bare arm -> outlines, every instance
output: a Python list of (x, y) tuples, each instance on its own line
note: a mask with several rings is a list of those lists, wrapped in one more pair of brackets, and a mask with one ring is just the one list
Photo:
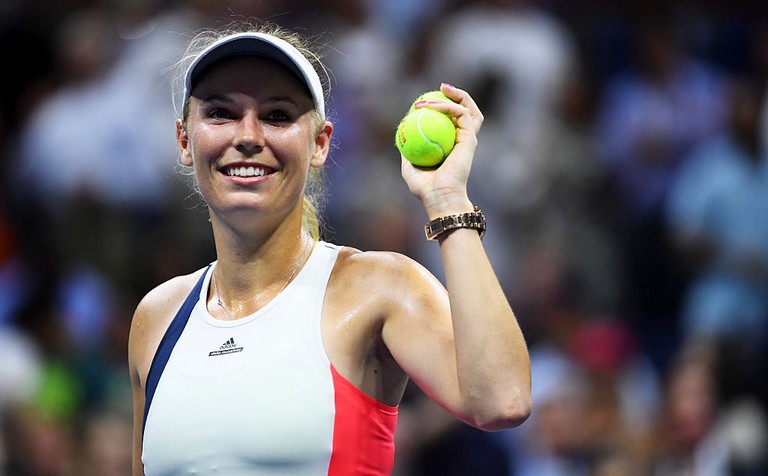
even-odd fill
[(143, 384), (140, 376), (137, 362), (140, 358), (144, 340), (141, 335), (141, 322), (144, 318), (142, 310), (142, 305), (140, 304), (136, 311), (132, 322), (129, 340), (129, 369), (133, 399), (133, 441), (132, 476), (144, 476), (143, 465), (141, 460), (142, 446), (143, 415), (145, 399), (145, 393)]
[(142, 461), (145, 394), (146, 377), (160, 341), (173, 317), (199, 276), (199, 272), (194, 274), (175, 278), (160, 285), (148, 293), (137, 307), (132, 320), (129, 339), (128, 360), (133, 399), (133, 476), (144, 476), (144, 470)]
[[(385, 339), (403, 368), (432, 398), (466, 422), (480, 428), (491, 430), (514, 426), (525, 420), (530, 412), (530, 363), (525, 340), (491, 265), (477, 231), (470, 229), (456, 229), (445, 234), (439, 241), (446, 275), (447, 300), (435, 284), (420, 279), (420, 296), (436, 296), (417, 299), (411, 308), (434, 317), (411, 319), (402, 317), (390, 320)], [(472, 99), (466, 92), (444, 85), (442, 91), (456, 102), (426, 105), (454, 116), (457, 127), (457, 143), (452, 153), (439, 168), (431, 170), (416, 169), (403, 158), (402, 173), (412, 193), (422, 201), (429, 218), (473, 211), (473, 206), (467, 195), (466, 185), (483, 117)], [(407, 345), (399, 345), (395, 341), (408, 334)], [(440, 360), (435, 369), (434, 359)]]
[(133, 419), (134, 423), (133, 434), (133, 445), (132, 472), (133, 476), (144, 476), (143, 465), (141, 460), (142, 446), (142, 428), (143, 418), (144, 396), (143, 389), (135, 386), (133, 382), (134, 378), (132, 376), (133, 400), (133, 406), (134, 414)]

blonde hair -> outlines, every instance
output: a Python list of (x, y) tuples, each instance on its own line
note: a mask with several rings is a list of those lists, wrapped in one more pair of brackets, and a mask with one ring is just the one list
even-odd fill
[[(176, 67), (175, 79), (173, 83), (173, 96), (174, 108), (183, 126), (186, 127), (189, 113), (189, 101), (183, 96), (184, 80), (187, 68), (206, 47), (223, 38), (234, 34), (246, 32), (257, 32), (267, 34), (281, 39), (292, 45), (310, 62), (320, 78), (326, 97), (330, 88), (330, 75), (320, 58), (310, 45), (310, 40), (297, 33), (266, 21), (253, 19), (234, 21), (220, 28), (200, 30), (191, 40)], [(311, 235), (316, 241), (320, 239), (322, 226), (321, 211), (325, 196), (325, 178), (322, 168), (311, 167), (304, 192), (302, 216), (302, 229)], [(314, 135), (319, 134), (325, 122), (324, 111), (313, 110)], [(195, 184), (195, 189), (199, 196), (199, 190)], [(180, 164), (181, 168), (187, 168)]]

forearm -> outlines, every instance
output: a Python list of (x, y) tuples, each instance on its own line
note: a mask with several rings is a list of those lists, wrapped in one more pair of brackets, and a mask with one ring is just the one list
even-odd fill
[[(450, 408), (467, 422), (484, 429), (495, 429), (517, 425), (530, 413), (530, 364), (526, 344), (514, 315), (491, 266), (477, 231), (469, 228), (459, 228), (444, 233), (438, 237), (443, 258), (449, 301), (451, 323), (456, 365), (445, 373), (439, 383), (455, 378), (456, 388), (447, 391)], [(421, 202), (430, 221), (440, 217), (470, 212), (474, 209), (467, 193), (467, 183), (477, 143), (477, 134), (485, 118), (467, 91), (443, 84), (440, 90), (452, 101), (432, 101), (417, 103), (414, 107), (428, 107), (451, 116), (456, 127), (456, 141), (452, 152), (439, 167), (428, 169), (414, 167), (404, 158), (400, 159), (402, 175), (410, 190)]]
[(491, 429), (517, 425), (526, 418), (530, 410), (530, 362), (526, 343), (512, 310), (489, 261), (477, 231), (470, 229), (455, 229), (439, 239), (449, 295), (456, 350), (458, 385), (465, 412), (477, 426)]

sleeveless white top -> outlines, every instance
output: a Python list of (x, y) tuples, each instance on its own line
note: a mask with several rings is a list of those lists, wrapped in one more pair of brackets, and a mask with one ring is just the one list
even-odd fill
[(328, 280), (339, 251), (337, 246), (319, 241), (315, 246), (306, 264), (291, 283), (266, 306), (250, 316), (233, 321), (216, 320), (207, 312), (206, 301), (214, 262), (207, 269), (170, 326), (157, 351), (147, 379), (142, 461), (147, 476), (218, 474), (230, 476), (249, 475), (390, 475), (394, 457), (394, 433), (398, 409), (370, 398), (337, 373), (325, 353), (321, 333), (321, 311)]

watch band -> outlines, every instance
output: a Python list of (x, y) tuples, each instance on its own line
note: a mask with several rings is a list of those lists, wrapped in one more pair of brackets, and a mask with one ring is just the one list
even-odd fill
[(476, 205), (473, 212), (466, 213), (441, 217), (436, 218), (425, 225), (425, 235), (428, 240), (435, 240), (440, 235), (447, 231), (458, 228), (470, 228), (478, 230), (481, 239), (486, 230), (486, 222), (485, 215)]

